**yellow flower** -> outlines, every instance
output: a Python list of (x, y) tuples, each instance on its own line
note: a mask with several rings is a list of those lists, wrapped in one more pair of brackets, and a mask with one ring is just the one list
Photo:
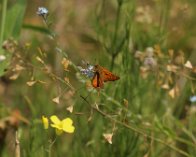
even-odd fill
[(47, 117), (43, 116), (42, 117), (42, 121), (44, 128), (44, 129), (48, 129), (49, 124), (48, 119)]
[(56, 129), (56, 134), (59, 135), (63, 133), (63, 131), (69, 133), (73, 133), (75, 129), (76, 128), (72, 125), (73, 123), (72, 119), (68, 118), (63, 119), (62, 121), (60, 120), (59, 119), (57, 116), (54, 115), (50, 117), (50, 120), (54, 123), (50, 126)]

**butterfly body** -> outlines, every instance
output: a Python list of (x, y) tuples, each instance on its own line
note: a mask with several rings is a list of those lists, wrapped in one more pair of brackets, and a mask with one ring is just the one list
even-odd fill
[(92, 81), (92, 86), (95, 88), (103, 88), (104, 86), (104, 82), (110, 81), (114, 81), (119, 79), (121, 78), (115, 75), (107, 69), (99, 65), (95, 65), (94, 68), (94, 75)]

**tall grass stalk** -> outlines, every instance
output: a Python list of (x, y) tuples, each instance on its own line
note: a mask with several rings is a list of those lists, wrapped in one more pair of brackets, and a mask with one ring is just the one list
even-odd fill
[(169, 16), (171, 4), (171, 1), (169, 0), (164, 0), (166, 1), (162, 1), (161, 3), (162, 9), (161, 7), (160, 20), (160, 24), (158, 25), (160, 25), (159, 29), (160, 27), (159, 32), (159, 42), (165, 44), (165, 42), (167, 42), (166, 38), (165, 34), (166, 35), (168, 20), (169, 20)]
[(3, 0), (3, 1), (2, 5), (3, 3), (2, 7), (3, 5), (2, 10), (1, 24), (0, 40), (0, 44), (2, 44), (4, 35), (5, 23), (6, 18), (7, 4), (7, 0)]
[(121, 11), (123, 3), (123, 0), (119, 0), (117, 1), (118, 5), (116, 16), (115, 27), (114, 34), (111, 47), (112, 54), (111, 69), (113, 69), (114, 63), (114, 61), (116, 57), (119, 52), (117, 50), (116, 45), (118, 33), (120, 20)]

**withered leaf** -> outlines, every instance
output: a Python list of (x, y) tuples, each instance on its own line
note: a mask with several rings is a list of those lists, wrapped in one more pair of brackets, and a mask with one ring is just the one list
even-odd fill
[(66, 110), (70, 112), (71, 114), (73, 111), (73, 105), (71, 105), (67, 107)]
[(59, 95), (58, 97), (52, 99), (52, 101), (58, 104), (59, 104), (60, 100), (60, 99)]
[(38, 81), (32, 80), (25, 83), (29, 86), (32, 86)]
[(184, 65), (186, 68), (193, 69), (193, 67), (190, 61), (188, 60)]
[(105, 134), (104, 132), (103, 136), (106, 141), (110, 144), (112, 144), (112, 141), (113, 133), (107, 133)]

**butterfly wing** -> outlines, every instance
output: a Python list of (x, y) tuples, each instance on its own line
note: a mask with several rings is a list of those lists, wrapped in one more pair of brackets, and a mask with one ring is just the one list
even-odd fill
[(103, 83), (102, 77), (101, 79), (99, 72), (95, 72), (94, 76), (92, 80), (92, 86), (95, 88), (103, 88), (104, 84)]
[(105, 82), (110, 81), (114, 81), (120, 79), (120, 77), (115, 75), (111, 72), (105, 68), (102, 67), (101, 73), (103, 81)]

